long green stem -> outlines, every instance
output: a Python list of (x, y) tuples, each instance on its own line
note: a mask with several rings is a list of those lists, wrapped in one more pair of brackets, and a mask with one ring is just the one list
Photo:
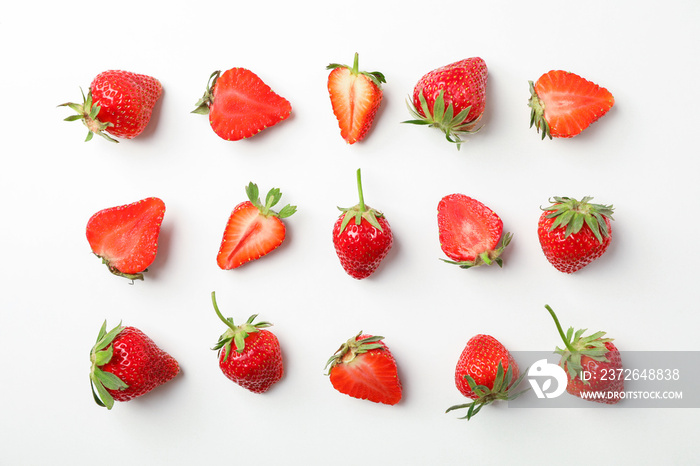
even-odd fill
[(361, 171), (359, 168), (357, 171), (357, 182), (359, 197), (359, 203), (361, 213), (366, 211), (363, 194), (361, 179)]
[(235, 331), (237, 328), (233, 323), (224, 317), (223, 316), (220, 311), (217, 304), (214, 291), (212, 291), (211, 295), (213, 306), (218, 317), (230, 328)]
[(545, 307), (553, 318), (556, 325), (558, 331), (561, 337), (564, 342), (566, 347), (570, 352), (575, 353), (576, 349), (572, 347), (565, 334), (556, 315), (552, 309), (549, 305), (545, 305)]

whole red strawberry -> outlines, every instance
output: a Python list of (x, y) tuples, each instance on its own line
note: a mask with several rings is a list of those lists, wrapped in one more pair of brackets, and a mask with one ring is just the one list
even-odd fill
[(580, 201), (566, 197), (554, 197), (551, 205), (543, 209), (538, 224), (538, 237), (545, 256), (550, 263), (558, 270), (565, 273), (574, 273), (601, 256), (608, 248), (612, 239), (611, 221), (614, 209), (612, 205), (593, 204), (589, 202), (592, 198), (587, 196)]
[(90, 141), (95, 133), (112, 142), (119, 142), (105, 133), (108, 133), (118, 138), (131, 139), (141, 134), (149, 122), (156, 102), (162, 94), (162, 84), (156, 79), (149, 76), (126, 71), (110, 70), (97, 75), (91, 84), (87, 97), (83, 94), (83, 104), (66, 103), (59, 106), (67, 106), (76, 111), (77, 115), (70, 116), (64, 120), (69, 121), (82, 120), (89, 130), (86, 141)]
[(478, 334), (468, 341), (458, 360), (455, 371), (455, 383), (459, 391), (465, 396), (472, 399), (471, 403), (456, 405), (448, 408), (447, 412), (457, 409), (467, 408), (467, 413), (463, 418), (469, 419), (478, 413), (481, 408), (497, 400), (513, 400), (523, 392), (514, 393), (511, 391), (518, 386), (525, 374), (520, 375), (519, 367), (509, 352), (500, 342), (490, 335)]
[(155, 259), (158, 248), (158, 242), (161, 226), (165, 212), (165, 203), (157, 197), (151, 197), (130, 204), (104, 209), (93, 215), (89, 220), (86, 227), (86, 236), (94, 254), (100, 257), (111, 273), (133, 280), (143, 280), (143, 274)]
[(475, 57), (462, 60), (442, 67), (429, 72), (420, 79), (414, 88), (412, 105), (408, 107), (415, 119), (405, 122), (415, 124), (426, 125), (439, 128), (445, 134), (448, 141), (456, 144), (459, 150), (462, 142), (460, 135), (474, 133), (478, 130), (477, 125), (483, 114), (485, 107), (486, 88), (488, 73), (487, 67), (483, 59)]
[(442, 260), (448, 263), (458, 265), (462, 268), (470, 268), (475, 266), (497, 264), (502, 267), (503, 262), (501, 255), (511, 240), (513, 234), (507, 233), (503, 236), (503, 223), (499, 216), (489, 208), (479, 201), (462, 194), (451, 194), (442, 198), (438, 205), (438, 217), (439, 239), (442, 251), (453, 260)]
[(398, 404), (402, 397), (402, 386), (398, 376), (397, 364), (393, 356), (383, 341), (383, 337), (363, 334), (359, 332), (356, 336), (347, 340), (327, 362), (328, 374), (333, 387), (340, 392), (355, 398), (392, 405)]
[(260, 199), (258, 186), (252, 182), (245, 188), (249, 200), (241, 203), (235, 207), (228, 220), (217, 257), (217, 263), (221, 269), (226, 270), (236, 268), (250, 261), (255, 260), (271, 252), (282, 244), (286, 235), (286, 227), (282, 220), (296, 213), (296, 206), (287, 205), (278, 212), (271, 210), (280, 200), (282, 194), (278, 188), (272, 188), (268, 193), (263, 204)]
[(567, 392), (582, 399), (607, 404), (615, 404), (620, 401), (624, 386), (623, 367), (619, 351), (609, 338), (603, 338), (606, 332), (597, 332), (588, 336), (582, 336), (586, 329), (576, 330), (571, 326), (565, 335), (556, 315), (550, 306), (545, 306), (554, 320), (558, 331), (565, 345), (564, 349), (556, 347), (556, 353), (561, 355), (560, 365), (567, 374)]
[(357, 279), (363, 279), (374, 273), (393, 245), (393, 235), (388, 222), (383, 214), (366, 205), (365, 206), (361, 182), (361, 171), (357, 169), (357, 182), (360, 201), (356, 206), (349, 208), (338, 208), (344, 213), (335, 222), (333, 230), (333, 243), (342, 266), (349, 275)]
[(99, 406), (111, 409), (115, 401), (127, 401), (147, 393), (175, 377), (179, 372), (179, 365), (174, 358), (162, 350), (147, 336), (141, 331), (133, 327), (118, 326), (107, 332), (105, 320), (100, 330), (96, 343), (90, 352), (91, 366), (90, 377), (94, 399)]
[(202, 98), (196, 103), (197, 107), (192, 113), (208, 115), (211, 127), (217, 135), (226, 140), (234, 141), (250, 137), (288, 118), (291, 113), (291, 104), (284, 98), (275, 93), (261, 78), (248, 69), (237, 67), (224, 72), (218, 71), (211, 74), (205, 93)]
[(264, 393), (283, 377), (284, 370), (280, 345), (276, 336), (264, 328), (272, 325), (267, 322), (253, 323), (258, 314), (252, 315), (245, 324), (236, 326), (231, 318), (224, 318), (218, 308), (214, 291), (211, 295), (216, 314), (228, 328), (220, 337), (213, 349), (219, 352), (219, 366), (225, 376), (242, 387), (255, 393)]
[(346, 65), (334, 64), (327, 65), (327, 69), (332, 70), (328, 79), (328, 89), (334, 114), (337, 118), (343, 139), (349, 144), (362, 140), (367, 134), (371, 127), (382, 100), (383, 95), (381, 84), (386, 82), (384, 75), (378, 71), (372, 72), (360, 71), (358, 64), (359, 56), (356, 52), (352, 68)]
[(559, 70), (553, 70), (541, 76), (536, 83), (529, 81), (531, 97), (528, 103), (531, 108), (530, 128), (534, 125), (541, 134), (542, 140), (546, 137), (569, 138), (578, 135), (591, 124), (607, 113), (614, 104), (614, 97), (608, 90), (593, 83), (573, 73)]

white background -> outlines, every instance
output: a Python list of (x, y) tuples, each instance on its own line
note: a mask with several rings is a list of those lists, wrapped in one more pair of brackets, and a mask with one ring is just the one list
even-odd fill
[[(543, 304), (553, 305), (564, 325), (607, 331), (621, 350), (697, 350), (697, 204), (700, 5), (697, 1), (479, 2), (466, 1), (246, 2), (124, 2), (7, 2), (0, 8), (2, 169), (0, 173), (2, 196), (0, 327), (0, 464), (8, 465), (124, 463), (115, 450), (125, 450), (135, 464), (349, 464), (361, 461), (425, 465), (517, 462), (524, 464), (607, 462), (618, 464), (689, 463), (700, 461), (697, 449), (697, 409), (515, 409), (493, 404), (468, 423), (444, 410), (465, 400), (453, 385), (454, 365), (467, 339), (478, 333), (490, 333), (512, 350), (553, 350), (560, 340)], [(88, 383), (89, 350), (103, 320), (139, 327), (179, 361), (183, 373), (152, 393), (108, 411), (94, 405)], [(458, 151), (435, 130), (399, 124), (410, 117), (404, 102), (419, 78), (432, 69), (471, 56), (482, 56), (489, 68), (485, 127)], [(61, 121), (72, 112), (56, 105), (77, 99), (98, 72), (120, 68), (157, 77), (165, 88), (148, 129), (139, 139), (112, 144), (99, 138), (84, 144), (85, 127)], [(190, 114), (212, 71), (248, 67), (293, 104), (291, 118), (247, 141), (227, 142), (214, 135), (205, 117)], [(114, 277), (91, 253), (83, 232), (88, 218), (99, 210), (149, 197), (160, 196), (167, 206), (158, 255), (143, 283)], [(541, 207), (553, 195), (593, 198), (616, 207), (612, 246), (602, 258), (573, 276), (559, 273), (542, 256), (535, 230)], [(529, 126), (528, 83), (553, 68), (575, 72), (611, 90), (617, 101), (609, 113), (574, 140), (542, 140)], [(464, 270), (441, 263), (435, 209), (441, 197), (456, 191), (477, 198), (497, 212), (514, 236), (503, 267)], [(214, 289), (224, 314), (241, 322), (254, 312), (270, 322), (283, 347), (287, 374), (268, 394), (254, 395), (229, 382), (219, 371), (213, 345), (224, 330), (209, 301)], [(276, 185), (299, 212), (287, 220), (289, 238), (276, 252), (234, 271), (221, 271), (214, 262), (226, 219), (251, 180), (264, 192)], [(353, 399), (333, 390), (322, 368), (341, 342), (360, 331), (383, 335), (398, 362), (405, 398), (394, 407)], [(386, 214), (395, 235), (395, 246), (374, 277), (358, 282), (343, 273), (329, 236), (340, 207), (357, 203), (355, 169), (362, 167), (366, 201)], [(357, 50), (362, 69), (386, 74), (385, 102), (366, 141), (348, 147), (341, 138), (326, 92), (327, 63), (350, 63)]]

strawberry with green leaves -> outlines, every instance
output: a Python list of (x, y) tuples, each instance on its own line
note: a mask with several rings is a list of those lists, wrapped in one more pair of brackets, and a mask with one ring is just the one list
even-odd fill
[(115, 401), (124, 402), (143, 395), (174, 378), (179, 372), (179, 365), (175, 359), (156, 345), (148, 336), (138, 329), (120, 325), (107, 332), (105, 321), (100, 329), (97, 340), (90, 353), (91, 366), (90, 377), (95, 402), (100, 406), (111, 410)]
[(276, 336), (265, 328), (273, 325), (267, 322), (253, 323), (258, 314), (252, 315), (244, 324), (235, 325), (232, 318), (225, 318), (219, 310), (214, 291), (211, 296), (215, 311), (220, 320), (228, 327), (225, 333), (221, 335), (213, 349), (218, 351), (220, 368), (224, 375), (235, 383), (248, 390), (255, 393), (263, 393), (267, 391), (282, 378), (284, 371), (283, 362), (280, 344)]
[(608, 248), (612, 239), (611, 221), (614, 210), (612, 205), (606, 205), (591, 203), (592, 197), (586, 196), (579, 201), (568, 197), (554, 197), (550, 206), (544, 208), (539, 220), (537, 233), (544, 254), (548, 261), (558, 270), (565, 273), (573, 273), (586, 266), (601, 256)]
[(382, 213), (365, 204), (362, 188), (360, 168), (357, 172), (357, 185), (360, 200), (358, 204), (350, 208), (339, 208), (343, 213), (335, 222), (333, 230), (333, 243), (342, 267), (351, 276), (356, 279), (363, 279), (373, 274), (387, 255), (393, 244), (393, 234), (388, 222)]
[(377, 112), (382, 101), (383, 93), (381, 87), (382, 83), (386, 83), (384, 75), (379, 71), (371, 72), (360, 71), (358, 64), (359, 56), (356, 52), (352, 68), (346, 65), (334, 64), (327, 65), (327, 69), (331, 70), (328, 80), (328, 89), (333, 110), (338, 122), (343, 139), (350, 145), (363, 139), (371, 128)]
[(621, 398), (620, 394), (624, 391), (624, 377), (620, 376), (623, 369), (620, 353), (610, 338), (603, 338), (607, 332), (600, 331), (584, 337), (585, 329), (575, 330), (571, 326), (565, 334), (554, 311), (550, 306), (544, 306), (553, 318), (558, 331), (565, 345), (563, 349), (556, 347), (556, 353), (562, 356), (559, 364), (567, 374), (567, 392), (573, 395), (590, 401), (608, 404), (617, 404)]
[(531, 109), (530, 127), (535, 126), (542, 139), (546, 137), (553, 138), (570, 138), (579, 134), (591, 124), (607, 113), (614, 106), (614, 97), (608, 90), (573, 73), (559, 70), (553, 70), (541, 76), (535, 83), (529, 81), (531, 95), (528, 104)]
[(143, 274), (155, 259), (158, 248), (158, 241), (165, 212), (165, 203), (157, 197), (150, 197), (130, 204), (104, 209), (94, 214), (89, 220), (86, 227), (86, 233), (87, 239), (94, 254), (100, 257), (111, 273), (132, 280), (143, 280)]
[(460, 148), (462, 142), (461, 135), (472, 134), (479, 130), (478, 124), (482, 117), (485, 107), (488, 71), (485, 61), (477, 56), (456, 62), (436, 69), (423, 76), (414, 87), (412, 105), (409, 103), (409, 110), (415, 119), (404, 122), (413, 124), (424, 125), (438, 128), (446, 135), (446, 139)]
[(253, 72), (244, 68), (236, 67), (222, 73), (218, 71), (211, 74), (206, 90), (202, 98), (196, 103), (197, 107), (192, 113), (208, 115), (211, 127), (218, 136), (226, 140), (235, 141), (251, 137), (263, 130), (275, 125), (288, 118), (292, 110), (290, 102), (283, 97), (277, 94)]
[(134, 138), (143, 132), (150, 120), (155, 104), (162, 94), (162, 85), (158, 80), (150, 76), (119, 70), (110, 70), (98, 74), (91, 83), (87, 97), (83, 93), (83, 100), (82, 104), (72, 103), (66, 103), (59, 106), (68, 106), (78, 114), (66, 118), (65, 121), (72, 121), (81, 120), (89, 130), (86, 141), (92, 140), (94, 133), (112, 142), (119, 142), (113, 137), (128, 139)]
[(296, 212), (296, 206), (286, 205), (278, 212), (271, 209), (281, 200), (282, 194), (278, 188), (271, 189), (266, 196), (264, 205), (260, 200), (258, 186), (251, 181), (245, 190), (249, 200), (238, 204), (230, 215), (224, 232), (217, 258), (217, 263), (221, 269), (226, 270), (236, 268), (270, 253), (282, 244), (286, 236), (286, 227), (282, 219), (287, 218)]
[(503, 236), (503, 223), (499, 216), (489, 208), (479, 201), (462, 194), (451, 194), (442, 198), (438, 205), (438, 219), (439, 239), (442, 250), (451, 260), (442, 261), (467, 269), (475, 266), (497, 264), (502, 267), (503, 261), (501, 255), (511, 240), (513, 234), (507, 233)]
[(480, 411), (482, 407), (498, 400), (506, 401), (514, 399), (524, 392), (513, 391), (521, 382), (525, 374), (520, 374), (518, 365), (508, 350), (496, 339), (490, 335), (478, 334), (468, 341), (459, 358), (455, 370), (455, 383), (459, 391), (465, 396), (473, 400), (469, 403), (452, 406), (446, 412), (461, 409), (467, 409), (467, 413), (462, 419), (470, 419)]
[(398, 374), (397, 364), (389, 349), (383, 341), (383, 337), (360, 333), (349, 339), (331, 356), (326, 365), (332, 386), (338, 391), (351, 397), (391, 405), (397, 404), (402, 399), (402, 387)]

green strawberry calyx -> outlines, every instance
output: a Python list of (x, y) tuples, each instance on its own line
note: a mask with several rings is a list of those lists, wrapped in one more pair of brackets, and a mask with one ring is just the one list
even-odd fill
[(380, 342), (385, 338), (382, 336), (369, 336), (363, 339), (359, 339), (363, 332), (361, 330), (359, 333), (342, 344), (339, 348), (329, 359), (324, 367), (330, 371), (336, 365), (349, 363), (354, 360), (357, 356), (376, 349), (383, 349), (384, 345)]
[(495, 249), (482, 252), (472, 261), (455, 261), (444, 259), (440, 259), (444, 262), (456, 265), (464, 269), (485, 265), (497, 264), (499, 267), (503, 267), (503, 260), (501, 256), (507, 246), (509, 245), (513, 235), (508, 232), (501, 238), (500, 243)]
[(439, 128), (445, 134), (447, 141), (456, 144), (458, 151), (463, 141), (459, 136), (466, 134), (474, 134), (480, 130), (482, 126), (476, 127), (481, 118), (481, 115), (472, 120), (466, 120), (472, 107), (469, 106), (463, 109), (455, 116), (452, 103), (445, 105), (444, 90), (440, 90), (431, 110), (422, 90), (420, 90), (418, 98), (423, 115), (419, 111), (409, 99), (407, 99), (407, 105), (410, 112), (414, 119), (404, 121), (403, 123), (422, 125)]
[(351, 74), (355, 76), (359, 75), (363, 75), (370, 79), (377, 87), (381, 89), (381, 84), (386, 82), (385, 76), (381, 72), (377, 71), (370, 72), (360, 71), (358, 66), (359, 60), (359, 54), (355, 52), (353, 66), (351, 67), (345, 65), (333, 63), (329, 64), (326, 68), (328, 70), (332, 70), (338, 68), (346, 68), (350, 70)]
[(342, 234), (348, 224), (353, 220), (356, 225), (360, 225), (363, 219), (382, 233), (383, 229), (377, 219), (385, 216), (382, 213), (366, 205), (364, 201), (361, 179), (361, 170), (357, 169), (357, 183), (359, 198), (359, 203), (353, 207), (347, 208), (338, 207), (339, 210), (344, 213), (343, 219), (341, 223), (338, 235)]
[(244, 324), (238, 325), (234, 324), (233, 318), (226, 318), (221, 314), (216, 301), (215, 292), (212, 291), (211, 296), (214, 309), (219, 319), (229, 328), (220, 336), (218, 341), (212, 350), (220, 351), (223, 348), (225, 354), (224, 361), (228, 360), (232, 346), (232, 342), (235, 346), (235, 351), (239, 353), (243, 353), (245, 349), (245, 339), (252, 333), (258, 332), (260, 329), (272, 326), (270, 322), (263, 322), (253, 323), (258, 315), (254, 313)]
[(118, 143), (119, 141), (113, 138), (106, 133), (106, 129), (113, 126), (113, 123), (106, 123), (99, 120), (98, 115), (102, 107), (94, 104), (91, 92), (90, 90), (86, 96), (81, 87), (81, 92), (83, 100), (80, 104), (71, 102), (62, 104), (58, 107), (66, 106), (78, 113), (65, 118), (64, 121), (73, 121), (80, 120), (89, 129), (85, 142), (90, 141), (95, 133), (96, 134), (111, 142)]
[(271, 208), (278, 204), (281, 199), (282, 193), (278, 188), (273, 188), (267, 193), (264, 204), (260, 201), (258, 187), (255, 183), (251, 182), (247, 185), (245, 190), (248, 198), (253, 205), (258, 208), (261, 214), (266, 217), (270, 216), (280, 218), (285, 218), (289, 217), (295, 213), (297, 209), (297, 206), (289, 205), (284, 206), (278, 213)]
[(190, 113), (205, 115), (209, 115), (209, 109), (214, 99), (213, 92), (217, 81), (221, 74), (221, 70), (217, 70), (212, 73), (209, 78), (206, 89), (202, 97), (195, 103), (196, 108)]
[(512, 366), (509, 366), (507, 370), (504, 370), (502, 361), (499, 361), (496, 375), (492, 388), (482, 385), (478, 385), (474, 379), (468, 374), (464, 376), (468, 383), (469, 387), (476, 397), (473, 401), (469, 403), (451, 406), (446, 411), (446, 413), (459, 409), (467, 409), (467, 413), (459, 419), (465, 419), (469, 420), (480, 411), (482, 407), (488, 405), (497, 400), (506, 401), (514, 400), (528, 389), (515, 392), (514, 389), (519, 386), (527, 372), (525, 371), (513, 382), (513, 375)]
[(106, 329), (106, 320), (105, 320), (98, 334), (97, 340), (90, 353), (91, 369), (90, 374), (90, 378), (94, 400), (100, 406), (111, 410), (114, 404), (114, 397), (106, 390), (124, 390), (129, 386), (112, 373), (102, 370), (101, 367), (110, 362), (113, 355), (113, 341), (125, 328), (120, 324), (108, 332)]
[(556, 196), (549, 202), (553, 204), (541, 210), (548, 212), (546, 217), (554, 220), (549, 230), (550, 232), (558, 228), (565, 228), (565, 238), (580, 231), (584, 225), (587, 225), (598, 241), (602, 243), (604, 239), (610, 236), (610, 230), (605, 219), (613, 220), (613, 216), (614, 209), (612, 205), (606, 205), (590, 203), (593, 198), (589, 196), (585, 196), (579, 201), (573, 198)]
[[(602, 337), (607, 333), (600, 331), (587, 336), (582, 335), (588, 329), (580, 329), (575, 331), (571, 326), (565, 334), (554, 311), (549, 305), (545, 305), (545, 307), (552, 317), (559, 333), (564, 343), (565, 348), (556, 347), (555, 353), (561, 355), (560, 366), (567, 371), (567, 373), (572, 380), (578, 377), (583, 369), (581, 361), (582, 357), (586, 356), (596, 361), (603, 362), (609, 362), (606, 354), (610, 351), (606, 348), (605, 344), (614, 340)], [(584, 380), (584, 384), (588, 384), (589, 380)]]
[(541, 129), (541, 137), (542, 141), (546, 137), (552, 138), (549, 124), (544, 116), (545, 110), (544, 102), (540, 99), (535, 90), (533, 81), (529, 81), (530, 98), (528, 101), (528, 105), (531, 109), (530, 122), (530, 129), (534, 124), (539, 134)]

